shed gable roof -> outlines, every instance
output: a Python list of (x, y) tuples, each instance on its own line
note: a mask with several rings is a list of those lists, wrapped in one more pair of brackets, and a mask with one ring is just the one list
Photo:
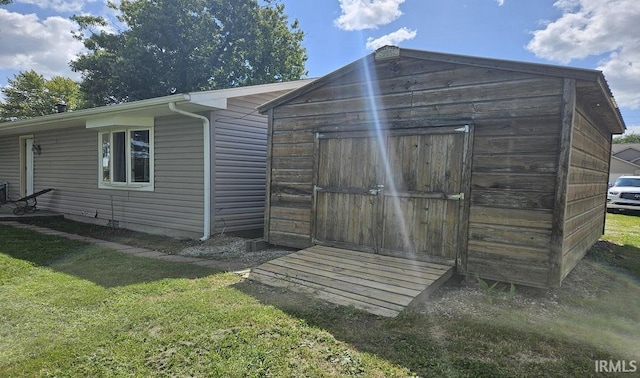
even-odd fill
[(372, 67), (377, 60), (376, 55), (385, 50), (393, 50), (390, 54), (386, 54), (381, 60), (389, 60), (401, 58), (410, 58), (441, 63), (447, 63), (500, 70), (512, 71), (554, 77), (569, 78), (577, 80), (577, 95), (591, 105), (596, 115), (600, 117), (612, 133), (623, 133), (626, 128), (620, 112), (602, 72), (596, 70), (523, 62), (450, 54), (385, 46), (366, 56), (301, 87), (262, 105), (257, 109), (262, 113), (299, 97), (336, 80), (362, 67), (363, 63)]

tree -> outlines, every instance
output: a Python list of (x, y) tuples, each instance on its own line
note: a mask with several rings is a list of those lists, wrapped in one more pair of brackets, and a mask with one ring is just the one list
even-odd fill
[(71, 79), (58, 76), (52, 78), (48, 80), (33, 70), (21, 72), (12, 79), (8, 79), (8, 85), (1, 89), (6, 101), (0, 102), (0, 120), (22, 119), (46, 115), (57, 112), (56, 105), (61, 102), (66, 102), (68, 111), (79, 107), (79, 103), (80, 93), (78, 84)]
[(73, 16), (79, 27), (76, 37), (83, 42), (88, 52), (71, 63), (72, 70), (82, 73), (81, 90), (90, 106), (96, 106), (162, 96), (174, 93), (234, 87), (300, 79), (305, 73), (306, 50), (301, 45), (304, 35), (296, 20), (290, 25), (284, 11), (284, 5), (268, 0), (261, 6), (257, 0), (121, 0), (120, 5), (110, 4), (119, 14), (118, 18), (127, 28), (124, 32), (112, 33), (106, 31), (107, 22), (103, 18), (91, 16)]
[(640, 143), (640, 134), (632, 133), (621, 136), (613, 138), (613, 143), (615, 144), (628, 143)]
[(0, 0), (0, 5), (7, 5), (12, 3), (12, 0)]

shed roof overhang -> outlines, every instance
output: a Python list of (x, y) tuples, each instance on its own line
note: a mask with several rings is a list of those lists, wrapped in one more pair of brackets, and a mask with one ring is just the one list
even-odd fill
[[(621, 114), (602, 72), (597, 70), (515, 61), (450, 54), (400, 48), (393, 46), (384, 46), (372, 53), (291, 92), (270, 101), (258, 107), (259, 112), (264, 113), (273, 108), (305, 94), (330, 82), (354, 70), (358, 69), (364, 64), (374, 64), (376, 60), (376, 55), (382, 52), (384, 61), (402, 57), (496, 69), (567, 78), (576, 79), (577, 96), (583, 98), (593, 109), (596, 116), (600, 117), (609, 131), (613, 134), (622, 134), (626, 128)], [(391, 54), (383, 50), (394, 50)]]

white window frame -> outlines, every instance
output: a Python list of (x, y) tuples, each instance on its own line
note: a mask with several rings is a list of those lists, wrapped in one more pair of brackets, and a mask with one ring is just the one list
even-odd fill
[[(106, 128), (98, 130), (98, 188), (103, 189), (133, 190), (136, 191), (154, 191), (154, 166), (155, 158), (154, 131), (154, 127), (145, 127), (134, 126), (130, 127), (126, 127)], [(106, 183), (103, 179), (103, 135), (108, 133), (110, 149), (113, 149), (113, 133), (125, 132), (125, 158), (126, 182), (113, 182), (114, 170), (113, 168), (114, 160), (111, 156), (109, 163), (110, 181)], [(149, 182), (132, 182), (131, 151), (131, 133), (135, 131), (149, 131)]]

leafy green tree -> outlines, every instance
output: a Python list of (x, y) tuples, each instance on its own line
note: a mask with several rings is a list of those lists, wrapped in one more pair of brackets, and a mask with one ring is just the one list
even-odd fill
[(79, 107), (80, 92), (78, 84), (71, 79), (58, 76), (52, 78), (48, 80), (33, 70), (21, 72), (12, 79), (8, 79), (8, 85), (1, 90), (6, 100), (0, 102), (0, 120), (23, 119), (57, 113), (56, 104), (63, 102), (67, 104), (67, 110), (72, 110)]
[(640, 134), (632, 133), (621, 136), (613, 138), (613, 143), (615, 144), (628, 143), (640, 143)]
[(0, 0), (0, 5), (7, 5), (12, 3), (12, 0)]
[(107, 22), (103, 18), (91, 16), (73, 16), (79, 27), (75, 36), (83, 42), (88, 51), (70, 64), (73, 70), (82, 74), (81, 90), (90, 106), (97, 106), (162, 96), (174, 93), (234, 87), (300, 79), (305, 73), (306, 51), (301, 45), (304, 35), (297, 22), (289, 23), (282, 4), (269, 0), (260, 5), (257, 0), (121, 0), (120, 5), (110, 4), (119, 14), (118, 19), (127, 27), (120, 33), (107, 32)]

